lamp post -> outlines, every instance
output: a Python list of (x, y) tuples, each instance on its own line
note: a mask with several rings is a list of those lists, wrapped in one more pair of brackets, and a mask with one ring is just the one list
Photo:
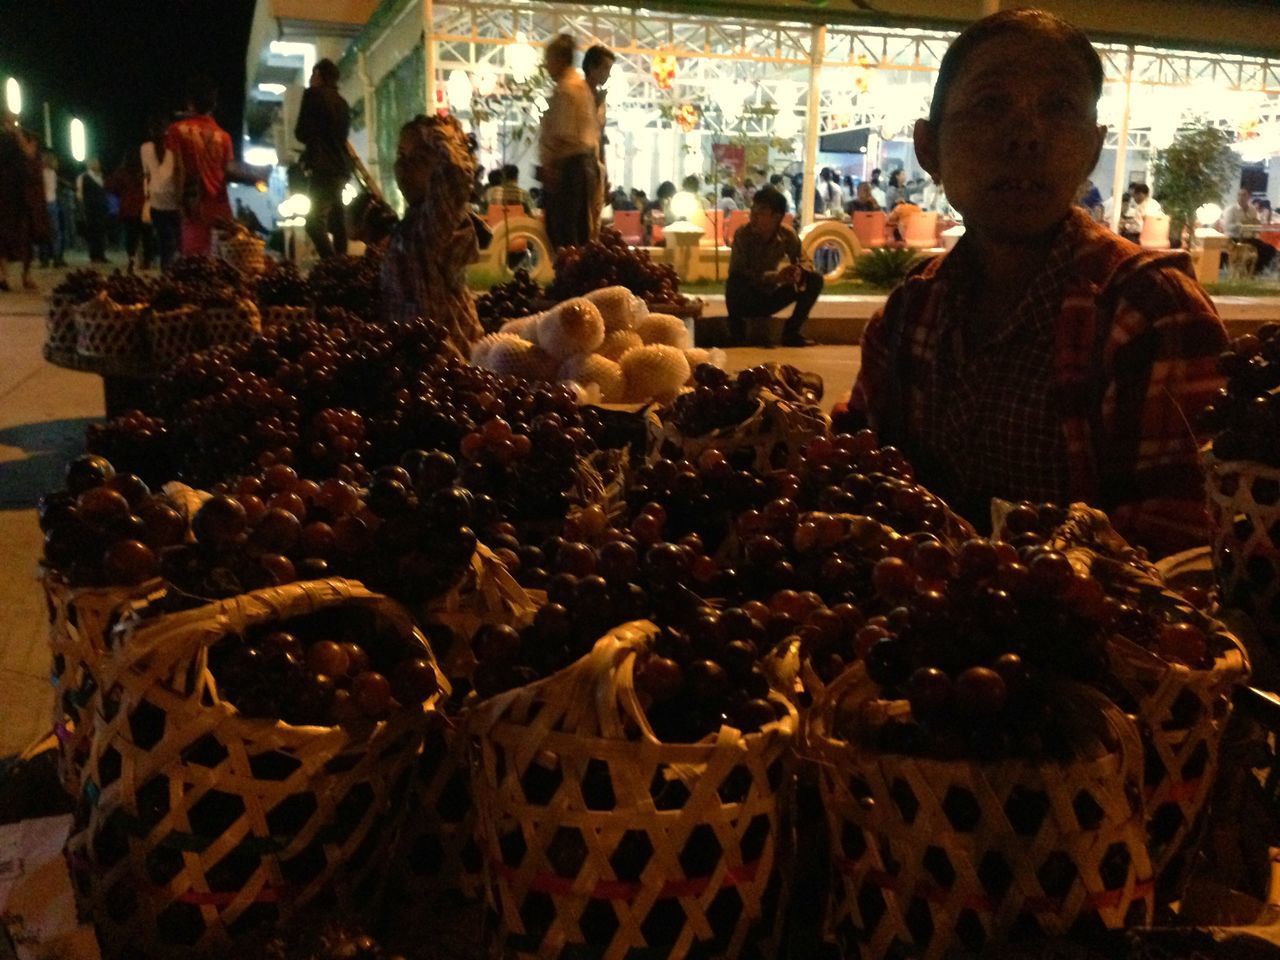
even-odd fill
[(18, 80), (13, 77), (8, 77), (6, 84), (6, 105), (9, 111), (16, 116), (21, 114), (22, 110), (22, 102), (21, 89)]

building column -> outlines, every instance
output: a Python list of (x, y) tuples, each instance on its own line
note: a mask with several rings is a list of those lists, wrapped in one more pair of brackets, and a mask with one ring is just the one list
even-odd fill
[(381, 178), (379, 166), (379, 154), (377, 120), (376, 90), (369, 77), (366, 52), (361, 49), (357, 55), (357, 73), (362, 86), (363, 94), (365, 128), (367, 132), (367, 169), (377, 185), (381, 186)]
[(1127, 184), (1127, 147), (1130, 117), (1132, 79), (1134, 59), (1134, 48), (1130, 45), (1127, 49), (1124, 82), (1124, 98), (1117, 140), (1112, 189), (1112, 212), (1110, 218), (1110, 226), (1113, 232), (1117, 232), (1122, 211), (1121, 198)]
[(816, 189), (816, 167), (821, 125), (820, 106), (820, 83), (822, 63), (825, 56), (826, 25), (818, 25), (813, 28), (811, 35), (809, 85), (806, 109), (806, 125), (803, 171), (802, 195), (799, 204), (799, 218), (802, 229), (814, 221), (814, 206), (813, 199)]
[(437, 61), (434, 34), (434, 0), (422, 0), (423, 33), (424, 47), (424, 115), (431, 116), (435, 115), (437, 100), (437, 90), (436, 71)]

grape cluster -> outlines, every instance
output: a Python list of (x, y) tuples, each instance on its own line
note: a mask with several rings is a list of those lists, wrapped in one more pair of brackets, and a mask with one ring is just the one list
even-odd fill
[(90, 269), (77, 269), (67, 273), (62, 280), (53, 290), (54, 295), (68, 296), (75, 303), (83, 303), (92, 299), (105, 288), (105, 279), (98, 271)]
[(1227, 385), (1217, 393), (1201, 414), (1200, 424), (1203, 429), (1213, 434), (1212, 449), (1214, 456), (1223, 460), (1256, 460), (1273, 467), (1280, 467), (1280, 323), (1262, 324), (1257, 332), (1236, 338), (1219, 358), (1219, 369), (1227, 378)]
[(489, 291), (476, 297), (476, 310), (487, 334), (497, 332), (507, 320), (530, 315), (536, 312), (535, 304), (542, 296), (541, 288), (530, 276), (526, 268), (515, 270), (514, 279), (506, 283), (494, 285)]
[(192, 284), (163, 276), (153, 287), (150, 298), (150, 304), (153, 312), (168, 312), (199, 303), (201, 298), (199, 289)]
[(159, 486), (174, 478), (172, 467), (173, 453), (171, 436), (164, 420), (134, 409), (108, 421), (91, 423), (86, 430), (86, 450), (102, 457), (114, 464), (127, 464), (129, 470), (136, 473), (152, 486)]
[(121, 273), (117, 269), (106, 280), (104, 287), (108, 297), (114, 302), (121, 305), (128, 305), (145, 304), (151, 299), (152, 285), (150, 281), (137, 275)]
[(255, 285), (255, 297), (258, 304), (263, 307), (300, 307), (308, 305), (310, 298), (310, 290), (307, 280), (303, 277), (294, 264), (288, 261), (275, 262), (273, 266), (257, 278)]
[(548, 289), (548, 297), (558, 301), (580, 296), (593, 290), (616, 285), (624, 286), (650, 304), (685, 304), (688, 299), (679, 294), (679, 281), (673, 265), (654, 263), (646, 250), (629, 247), (618, 232), (609, 228), (601, 228), (599, 239), (578, 247), (566, 247), (558, 253), (555, 265), (555, 279)]
[(224, 637), (210, 649), (210, 667), (219, 685), (219, 693), (246, 716), (267, 719), (279, 718), (290, 724), (331, 726), (365, 719), (376, 720), (389, 716), (397, 707), (410, 707), (423, 703), (440, 689), (428, 648), (414, 635), (399, 632), (363, 608), (334, 608), (250, 629), (243, 634)]
[(381, 301), (381, 286), (380, 282), (382, 255), (378, 248), (369, 248), (363, 257), (339, 256), (325, 258), (313, 267), (308, 277), (311, 297), (318, 314), (326, 308), (335, 308), (347, 311), (366, 321), (377, 320)]
[(171, 266), (167, 274), (170, 279), (203, 287), (227, 286), (238, 289), (243, 279), (237, 269), (226, 261), (216, 257), (201, 255), (190, 255), (178, 258)]
[(69, 463), (64, 489), (43, 495), (38, 504), (38, 519), (44, 535), (44, 562), (61, 572), (72, 586), (138, 585), (160, 574), (159, 552), (181, 542), (187, 531), (186, 519), (173, 503), (163, 495), (153, 495), (146, 483), (135, 474), (117, 474), (109, 461), (95, 454), (84, 454)]

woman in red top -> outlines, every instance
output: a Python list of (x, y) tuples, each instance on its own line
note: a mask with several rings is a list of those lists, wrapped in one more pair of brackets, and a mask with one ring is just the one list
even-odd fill
[(125, 247), (128, 259), (128, 273), (134, 272), (137, 253), (140, 245), (143, 251), (141, 269), (150, 269), (153, 253), (153, 242), (150, 222), (142, 221), (146, 199), (144, 178), (140, 154), (136, 151), (126, 152), (126, 157), (106, 180), (105, 188), (119, 199), (118, 219), (124, 230)]
[(174, 151), (176, 164), (175, 176), (182, 205), (182, 227), (180, 251), (184, 255), (209, 254), (212, 243), (212, 230), (215, 225), (233, 219), (227, 192), (227, 171), (235, 164), (231, 138), (210, 115), (216, 104), (216, 86), (204, 78), (192, 82), (187, 103), (189, 114), (170, 125), (166, 137), (166, 148)]

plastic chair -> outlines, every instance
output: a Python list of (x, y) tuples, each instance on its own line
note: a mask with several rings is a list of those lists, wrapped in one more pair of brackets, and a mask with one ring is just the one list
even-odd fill
[(730, 246), (737, 231), (749, 221), (750, 217), (750, 211), (740, 210), (730, 212), (724, 227), (724, 244)]
[(1139, 238), (1139, 243), (1141, 247), (1149, 249), (1170, 249), (1170, 219), (1169, 215), (1159, 214), (1144, 217), (1142, 229)]
[(852, 228), (860, 244), (864, 248), (881, 247), (885, 245), (885, 239), (887, 215), (882, 211), (854, 211), (852, 215)]
[(937, 223), (938, 215), (936, 211), (930, 211), (916, 214), (907, 218), (901, 222), (900, 228), (906, 247), (913, 249), (927, 249), (937, 246)]
[(510, 205), (490, 204), (487, 209), (485, 219), (487, 224), (491, 227), (495, 226), (506, 218), (528, 216), (520, 204)]
[(623, 241), (632, 246), (643, 245), (642, 216), (641, 211), (616, 211), (613, 216), (613, 228), (621, 234)]

